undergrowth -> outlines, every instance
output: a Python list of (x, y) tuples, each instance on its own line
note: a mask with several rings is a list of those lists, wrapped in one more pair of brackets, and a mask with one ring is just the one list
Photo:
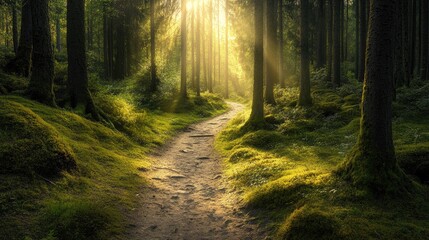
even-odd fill
[[(309, 108), (297, 108), (298, 88), (276, 89), (277, 106), (266, 106), (266, 121), (270, 124), (263, 130), (247, 131), (242, 128), (251, 112), (246, 111), (237, 116), (220, 135), (216, 141), (217, 148), (224, 154), (226, 172), (234, 188), (243, 193), (243, 205), (261, 210), (262, 219), (269, 219), (269, 226), (275, 239), (429, 239), (429, 211), (428, 196), (404, 196), (400, 199), (379, 199), (336, 178), (332, 173), (344, 159), (356, 142), (359, 128), (361, 85), (356, 83), (348, 83), (334, 90), (322, 78), (314, 80), (313, 92), (314, 106)], [(394, 138), (399, 164), (410, 177), (420, 184), (425, 182), (429, 172), (421, 166), (429, 161), (429, 120), (427, 116), (429, 105), (427, 99), (427, 85), (416, 88), (398, 90), (397, 100), (394, 104)], [(428, 188), (422, 187), (426, 193)]]
[[(176, 109), (165, 109), (161, 106), (148, 109), (138, 96), (136, 88), (138, 79), (130, 79), (119, 82), (104, 82), (91, 75), (90, 87), (96, 104), (103, 113), (108, 117), (112, 124), (97, 123), (70, 109), (52, 108), (27, 99), (21, 96), (29, 80), (0, 73), (0, 85), (7, 89), (6, 95), (0, 96), (0, 183), (0, 238), (9, 240), (20, 239), (70, 240), (93, 239), (120, 239), (128, 223), (125, 216), (135, 208), (137, 201), (136, 195), (145, 182), (144, 173), (138, 170), (147, 168), (151, 165), (146, 157), (147, 153), (165, 142), (178, 131), (203, 118), (218, 114), (226, 110), (226, 104), (218, 97), (211, 94), (204, 94), (200, 97), (191, 96), (187, 99), (177, 103)], [(57, 64), (55, 90), (59, 100), (64, 97), (65, 69)], [(175, 98), (167, 99), (163, 102), (177, 102)]]

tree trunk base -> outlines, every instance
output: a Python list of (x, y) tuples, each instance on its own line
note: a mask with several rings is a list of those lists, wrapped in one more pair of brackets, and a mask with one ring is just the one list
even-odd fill
[(414, 182), (397, 166), (390, 168), (384, 167), (380, 168), (374, 167), (373, 161), (377, 161), (376, 157), (364, 153), (356, 146), (352, 151), (347, 160), (342, 164), (339, 167), (335, 172), (340, 178), (352, 183), (356, 187), (365, 189), (377, 196), (390, 196), (394, 197), (403, 196), (408, 196), (415, 193), (420, 192), (418, 184)]

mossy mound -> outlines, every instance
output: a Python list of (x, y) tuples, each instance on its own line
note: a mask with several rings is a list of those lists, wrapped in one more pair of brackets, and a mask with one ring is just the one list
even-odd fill
[(316, 209), (313, 209), (305, 206), (294, 211), (289, 217), (284, 224), (280, 229), (278, 233), (279, 239), (295, 240), (334, 240), (345, 239), (338, 233), (339, 225), (336, 220), (329, 216), (328, 214)]
[(64, 170), (70, 170), (76, 167), (74, 155), (70, 147), (60, 138), (58, 132), (31, 110), (18, 103), (2, 99), (0, 99), (0, 134), (0, 173), (4, 173), (23, 174), (27, 175), (38, 174), (44, 176), (54, 176)]
[(271, 131), (261, 130), (260, 131), (252, 132), (248, 134), (246, 134), (243, 138), (242, 144), (246, 146), (248, 146), (260, 149), (264, 149), (268, 150), (274, 148), (284, 140), (283, 136), (279, 133)]
[(407, 146), (403, 146), (397, 150), (397, 159), (400, 166), (407, 174), (413, 175), (419, 178), (423, 182), (429, 181), (428, 162), (429, 164), (429, 151), (428, 147), (426, 143), (419, 144), (411, 145)]
[(109, 237), (104, 235), (106, 227), (111, 227), (111, 220), (115, 218), (119, 218), (119, 214), (113, 210), (99, 204), (85, 201), (70, 200), (66, 202), (54, 202), (49, 204), (44, 210), (40, 218), (40, 229), (48, 233), (50, 238), (61, 240), (78, 240), (83, 239), (92, 240), (107, 239)]

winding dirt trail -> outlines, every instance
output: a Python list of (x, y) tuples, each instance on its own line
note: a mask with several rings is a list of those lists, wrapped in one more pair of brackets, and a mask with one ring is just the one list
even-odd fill
[(227, 113), (207, 121), (190, 126), (187, 130), (176, 137), (169, 145), (162, 149), (160, 154), (152, 156), (153, 160), (153, 168), (147, 172), (147, 176), (150, 181), (149, 185), (143, 188), (140, 196), (142, 196), (140, 209), (136, 210), (134, 224), (130, 229), (129, 239), (148, 239), (152, 240), (159, 239), (190, 239), (238, 240), (245, 239), (265, 239), (266, 233), (260, 229), (255, 219), (241, 209), (236, 193), (229, 190), (226, 180), (222, 174), (222, 162), (221, 158), (214, 149), (214, 135), (220, 131), (230, 119), (243, 109), (242, 105), (234, 103), (229, 103), (231, 110)]

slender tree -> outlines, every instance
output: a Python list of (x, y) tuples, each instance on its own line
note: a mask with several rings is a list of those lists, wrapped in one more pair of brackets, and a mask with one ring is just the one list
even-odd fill
[(326, 62), (326, 18), (325, 9), (326, 1), (324, 0), (317, 0), (317, 16), (318, 20), (317, 25), (318, 23), (317, 30), (317, 49), (316, 68), (321, 68), (325, 66)]
[(284, 29), (283, 4), (283, 0), (278, 0), (278, 4), (279, 4), (278, 10), (279, 16), (278, 15), (279, 27), (279, 80), (281, 88), (285, 88), (284, 70), (284, 58), (283, 54), (284, 44)]
[(332, 1), (328, 1), (327, 6), (327, 33), (327, 79), (325, 80), (331, 80), (332, 82), (332, 77), (333, 49), (333, 5)]
[(48, 105), (55, 106), (55, 99), (53, 89), (54, 65), (53, 52), (52, 48), (51, 35), (49, 20), (49, 15), (48, 0), (32, 0), (31, 4), (32, 26), (33, 49), (32, 58), (32, 72), (29, 85), (27, 91), (28, 95), (33, 99)]
[(13, 42), (13, 46), (14, 52), (16, 55), (18, 48), (18, 23), (17, 4), (15, 0), (11, 2), (12, 14), (12, 28)]
[(229, 15), (229, 5), (228, 0), (225, 0), (225, 98), (229, 98)]
[(264, 122), (264, 108), (263, 85), (263, 63), (264, 59), (263, 36), (263, 1), (258, 0), (254, 0), (254, 26), (255, 30), (254, 57), (254, 73), (253, 94), (252, 109), (250, 117), (248, 120), (247, 124), (252, 125), (256, 125), (260, 124)]
[(300, 39), (301, 45), (301, 70), (300, 87), (300, 91), (298, 105), (304, 107), (312, 105), (312, 101), (310, 89), (310, 63), (309, 40), (309, 12), (310, 12), (308, 0), (301, 0), (300, 13), (301, 11), (301, 35)]
[(159, 82), (159, 78), (157, 77), (156, 56), (156, 45), (155, 14), (155, 0), (150, 0), (150, 26), (151, 46), (151, 65), (150, 69), (151, 73), (151, 80), (150, 91), (152, 92), (156, 92), (158, 88)]
[(21, 13), (21, 26), (19, 42), (17, 52), (15, 57), (7, 64), (6, 69), (8, 72), (12, 72), (25, 77), (29, 76), (31, 65), (31, 58), (33, 46), (32, 27), (31, 0), (22, 0)]
[(208, 51), (209, 49), (208, 56), (208, 91), (211, 93), (213, 93), (213, 0), (209, 0), (209, 44)]
[(427, 73), (428, 75), (429, 53), (429, 5), (428, 0), (422, 0), (421, 3), (421, 62), (420, 75), (422, 80), (428, 80)]
[(186, 0), (181, 0), (181, 77), (180, 94), (182, 98), (186, 98), (187, 96), (187, 66), (186, 68), (187, 62), (186, 63), (187, 58), (187, 35), (186, 37), (187, 31), (186, 27), (187, 9)]
[(362, 83), (364, 79), (365, 67), (366, 48), (367, 40), (367, 1), (369, 0), (359, 0), (359, 8), (360, 6), (359, 13), (359, 20), (360, 24), (359, 27), (360, 34), (359, 59), (359, 69), (358, 80)]
[[(201, 36), (200, 32), (201, 28), (201, 22), (200, 24), (201, 19), (201, 15), (199, 11), (196, 11), (196, 43), (195, 41), (196, 47), (196, 74), (195, 85), (196, 95), (200, 97), (201, 87), (200, 85), (201, 81)], [(196, 6), (197, 6), (197, 10), (200, 6), (200, 3), (198, 2)]]
[(276, 38), (277, 26), (277, 7), (276, 0), (266, 0), (266, 12), (267, 30), (266, 28), (267, 33), (266, 52), (265, 56), (266, 72), (265, 102), (268, 104), (276, 104), (274, 96), (274, 85), (278, 80), (278, 64), (277, 55), (278, 53), (277, 48), (278, 46)]
[(333, 76), (332, 80), (333, 84), (337, 87), (341, 85), (341, 30), (341, 3), (339, 3), (343, 0), (334, 0), (333, 3), (333, 61)]
[(403, 188), (406, 177), (397, 165), (392, 137), (392, 108), (393, 88), (388, 87), (392, 85), (393, 57), (393, 48), (395, 33), (395, 26), (391, 24), (394, 23), (397, 16), (396, 9), (396, 0), (371, 0), (371, 6), (369, 24), (368, 52), (365, 71), (365, 77), (362, 102), (362, 110), (360, 130), (357, 144), (354, 148), (347, 162), (341, 167), (340, 172), (345, 179), (349, 180), (356, 185), (366, 187), (378, 194), (382, 194), (394, 192), (400, 192)]
[(86, 114), (90, 114), (97, 122), (100, 119), (88, 88), (88, 81), (87, 66), (85, 42), (85, 0), (67, 0), (67, 44), (68, 66), (68, 91), (70, 99), (70, 104), (72, 108), (84, 110)]

